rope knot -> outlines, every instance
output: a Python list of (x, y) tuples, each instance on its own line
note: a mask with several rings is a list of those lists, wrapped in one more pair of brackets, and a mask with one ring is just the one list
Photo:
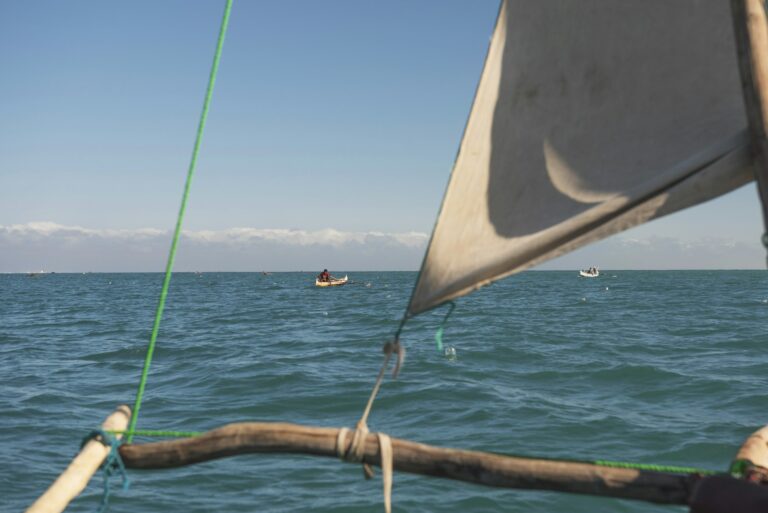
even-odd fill
[(104, 480), (104, 489), (98, 513), (103, 513), (107, 511), (109, 506), (110, 486), (110, 478), (117, 473), (122, 477), (122, 488), (124, 491), (129, 489), (130, 481), (127, 475), (125, 467), (118, 450), (121, 442), (117, 437), (101, 429), (94, 429), (84, 438), (81, 444), (81, 448), (91, 440), (99, 442), (110, 449), (102, 465)]
[[(346, 442), (350, 429), (345, 427), (340, 428), (337, 436), (336, 445), (337, 455), (344, 461), (362, 463), (365, 456), (365, 445), (369, 429), (362, 419), (357, 425), (351, 443), (347, 449)], [(379, 453), (382, 472), (383, 490), (386, 513), (391, 513), (391, 498), (393, 467), (393, 454), (391, 438), (383, 433), (375, 433), (379, 444)], [(375, 475), (372, 468), (368, 463), (363, 463), (363, 471), (366, 479), (370, 479)]]
[[(346, 440), (350, 430), (345, 427), (340, 429), (337, 436), (336, 445), (337, 455), (344, 461), (363, 463), (364, 476), (368, 479), (372, 478), (374, 474), (370, 465), (364, 462), (366, 438), (369, 433), (367, 422), (373, 403), (380, 387), (389, 362), (393, 354), (397, 355), (396, 363), (393, 372), (393, 377), (397, 376), (404, 360), (405, 352), (404, 346), (400, 344), (398, 335), (391, 341), (387, 341), (383, 346), (384, 360), (377, 377), (374, 386), (362, 415), (356, 425), (351, 443), (347, 449)], [(390, 513), (391, 509), (392, 463), (393, 458), (391, 440), (388, 435), (381, 433), (375, 433), (378, 443), (384, 490), (385, 512)]]

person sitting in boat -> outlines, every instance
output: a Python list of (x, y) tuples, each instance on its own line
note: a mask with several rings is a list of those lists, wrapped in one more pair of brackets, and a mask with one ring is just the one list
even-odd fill
[(327, 269), (325, 269), (317, 277), (319, 281), (324, 282), (329, 282), (331, 278), (331, 277)]

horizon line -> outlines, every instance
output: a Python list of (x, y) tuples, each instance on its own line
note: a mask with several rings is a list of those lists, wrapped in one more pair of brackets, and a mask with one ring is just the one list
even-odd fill
[[(745, 268), (680, 268), (646, 269), (629, 268), (623, 269), (610, 269), (600, 268), (601, 272), (696, 272), (719, 271), (764, 271), (766, 268)], [(64, 274), (76, 274), (80, 275), (89, 274), (165, 274), (164, 270), (156, 271), (0, 271), (0, 274), (14, 275), (16, 274), (25, 275)], [(173, 271), (173, 274), (203, 274), (207, 273), (228, 274), (272, 274), (276, 273), (283, 274), (295, 273), (308, 274), (316, 274), (316, 271), (290, 270), (230, 271), (202, 270), (194, 271)], [(386, 273), (403, 272), (418, 273), (420, 270), (405, 270), (389, 269), (387, 270), (338, 270), (333, 272), (376, 273)], [(577, 272), (581, 269), (571, 268), (565, 269), (527, 269), (516, 274), (520, 274), (528, 272)]]

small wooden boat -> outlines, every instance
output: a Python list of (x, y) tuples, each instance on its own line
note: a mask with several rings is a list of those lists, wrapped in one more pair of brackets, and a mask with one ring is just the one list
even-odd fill
[(319, 287), (325, 287), (338, 286), (345, 285), (348, 281), (348, 276), (346, 275), (342, 278), (333, 278), (329, 281), (321, 281), (316, 278), (315, 286)]

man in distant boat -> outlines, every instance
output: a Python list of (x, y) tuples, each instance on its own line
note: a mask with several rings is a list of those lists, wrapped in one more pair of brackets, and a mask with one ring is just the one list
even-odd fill
[(331, 276), (326, 268), (317, 277), (318, 280), (322, 282), (330, 282), (331, 278)]

